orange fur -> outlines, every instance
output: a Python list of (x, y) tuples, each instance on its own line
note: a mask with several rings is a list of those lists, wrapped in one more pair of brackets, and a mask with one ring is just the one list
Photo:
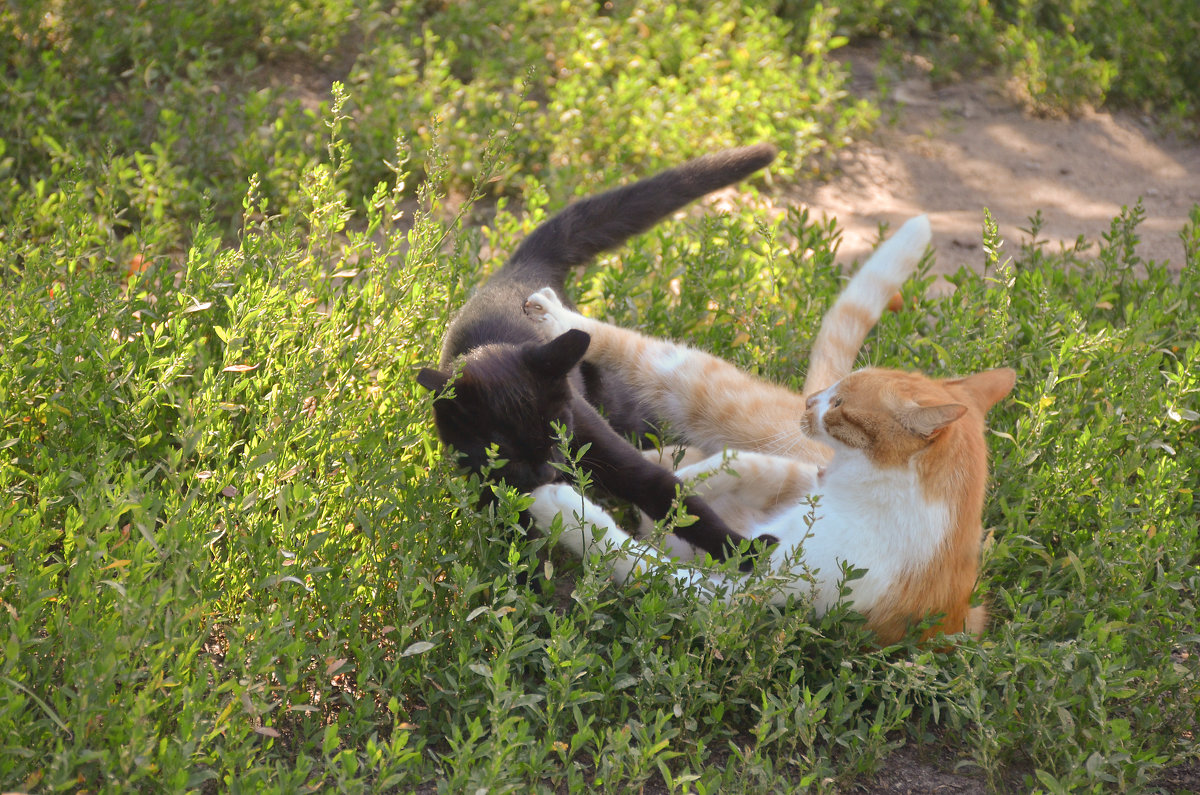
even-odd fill
[[(801, 461), (739, 450), (729, 456), (720, 455), (699, 457), (693, 448), (687, 448), (677, 466), (677, 475), (692, 484), (695, 494), (705, 500), (736, 531), (748, 537), (753, 536), (753, 531), (772, 515), (792, 506), (812, 492), (818, 481), (818, 467)], [(651, 457), (655, 461), (669, 467), (673, 462), (673, 458)], [(649, 535), (653, 524), (644, 520), (642, 527), (642, 535)]]
[[(911, 624), (930, 614), (943, 614), (941, 620), (923, 634), (969, 632), (978, 636), (986, 626), (986, 609), (969, 605), (977, 578), (982, 532), (980, 521), (987, 478), (987, 450), (984, 433), (986, 412), (1013, 388), (1016, 373), (1007, 368), (987, 371), (960, 379), (934, 380), (919, 374), (877, 369), (859, 371), (838, 384), (835, 391), (842, 404), (829, 409), (824, 418), (825, 430), (838, 441), (862, 450), (880, 468), (916, 467), (925, 501), (950, 506), (950, 528), (925, 565), (908, 571), (888, 596), (866, 612), (868, 624), (885, 644), (901, 638)], [(924, 425), (912, 417), (917, 412), (933, 412), (942, 419)]]
[[(736, 450), (716, 455), (678, 470), (681, 478), (696, 479), (696, 489), (722, 516), (748, 535), (774, 534), (781, 542), (771, 552), (771, 568), (792, 576), (778, 598), (809, 594), (818, 614), (827, 610), (839, 599), (840, 569), (846, 564), (866, 570), (862, 577), (847, 583), (848, 597), (884, 646), (898, 641), (915, 625), (933, 616), (935, 623), (923, 631), (922, 640), (937, 634), (983, 633), (987, 609), (970, 604), (978, 573), (982, 531), (980, 522), (987, 476), (984, 418), (988, 410), (1014, 387), (1016, 373), (1009, 369), (990, 370), (960, 379), (936, 380), (914, 373), (869, 368), (855, 373), (808, 399), (803, 426), (814, 437), (828, 443), (836, 452), (825, 470), (794, 459)], [(568, 538), (577, 552), (587, 548), (593, 533), (581, 530), (583, 520), (605, 527), (602, 543), (617, 551), (628, 538), (606, 517), (577, 513), (578, 502), (558, 496), (554, 505), (535, 505), (543, 523), (556, 511), (573, 510), (576, 522)], [(644, 547), (614, 567), (614, 576), (626, 580), (641, 559), (675, 566)], [(677, 568), (676, 577), (692, 584), (705, 578)], [(719, 575), (707, 575), (715, 583), (733, 584)], [(815, 510), (809, 505), (808, 496), (819, 498)]]

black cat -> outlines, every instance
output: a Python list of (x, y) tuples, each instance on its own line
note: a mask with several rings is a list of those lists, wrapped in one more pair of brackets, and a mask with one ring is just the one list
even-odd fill
[[(649, 462), (622, 435), (640, 435), (651, 428), (652, 420), (615, 376), (580, 361), (591, 339), (585, 332), (573, 330), (545, 343), (523, 311), (524, 302), (531, 292), (550, 284), (566, 306), (573, 306), (563, 289), (568, 270), (644, 231), (695, 199), (740, 180), (769, 164), (776, 156), (773, 146), (759, 145), (707, 155), (644, 180), (580, 200), (545, 222), (526, 238), (504, 266), (479, 288), (452, 321), (443, 344), (440, 369), (422, 369), (417, 382), (435, 392), (453, 386), (452, 396), (434, 401), (435, 421), (442, 441), (454, 449), (465, 466), (479, 472), (487, 462), (486, 449), (494, 442), (506, 463), (491, 474), (524, 493), (562, 477), (553, 464), (558, 458), (551, 423), (560, 422), (571, 432), (575, 449), (590, 444), (581, 461), (595, 483), (619, 498), (628, 500), (657, 520), (669, 514), (681, 484), (671, 471)], [(697, 520), (674, 532), (721, 560), (742, 541), (700, 498), (685, 497), (685, 510)], [(450, 382), (461, 360), (460, 377)]]

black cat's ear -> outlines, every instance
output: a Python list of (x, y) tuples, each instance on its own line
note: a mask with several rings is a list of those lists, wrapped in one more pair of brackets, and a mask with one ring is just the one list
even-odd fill
[(563, 377), (581, 361), (590, 344), (590, 335), (578, 329), (570, 329), (549, 342), (526, 351), (524, 359), (527, 365), (533, 373), (549, 378)]
[(429, 368), (422, 368), (417, 376), (417, 381), (420, 385), (433, 392), (439, 392), (443, 390), (449, 381), (450, 377), (438, 370)]

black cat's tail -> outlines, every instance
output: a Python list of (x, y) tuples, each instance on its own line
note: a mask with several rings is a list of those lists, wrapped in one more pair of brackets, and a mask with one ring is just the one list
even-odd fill
[(515, 251), (505, 268), (513, 276), (535, 275), (545, 284), (561, 284), (569, 268), (586, 263), (599, 254), (650, 228), (665, 217), (700, 197), (741, 180), (772, 162), (777, 150), (770, 144), (759, 144), (706, 155), (633, 184), (613, 189), (575, 202), (535, 229)]

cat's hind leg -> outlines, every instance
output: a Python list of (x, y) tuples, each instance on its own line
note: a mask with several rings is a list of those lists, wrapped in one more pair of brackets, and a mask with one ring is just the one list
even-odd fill
[[(545, 287), (529, 295), (524, 305), (524, 313), (543, 329), (543, 336), (549, 340), (571, 329), (582, 330), (591, 336), (590, 345), (584, 356), (584, 360), (613, 370), (631, 381), (634, 388), (647, 397), (657, 392), (670, 391), (675, 386), (668, 371), (694, 357), (715, 358), (682, 344), (642, 334), (636, 331), (584, 316), (566, 307), (551, 288)], [(732, 372), (737, 370), (731, 365), (726, 365)]]
[(711, 454), (694, 447), (675, 445), (670, 445), (661, 449), (655, 448), (645, 450), (641, 453), (648, 460), (658, 465), (669, 469), (676, 470), (697, 463), (708, 458)]
[(574, 328), (590, 334), (590, 343), (583, 359), (618, 374), (630, 385), (639, 401), (692, 445), (711, 453), (726, 448), (777, 452), (797, 458), (824, 461), (828, 456), (827, 448), (803, 434), (799, 423), (806, 410), (803, 396), (740, 371), (734, 365), (690, 346), (646, 335), (583, 316), (566, 308), (552, 290), (545, 288), (528, 296), (524, 311), (534, 322), (544, 324), (550, 336)]
[[(683, 480), (739, 534), (770, 544), (780, 543), (775, 536), (757, 532), (778, 512), (794, 506), (817, 487), (820, 469), (816, 465), (790, 458), (742, 451), (727, 451), (679, 469), (677, 474)], [(696, 554), (686, 542), (674, 540), (666, 535), (662, 543), (677, 557), (688, 560)], [(649, 532), (644, 523), (642, 532)]]
[(552, 339), (573, 328), (582, 329), (592, 321), (576, 312), (566, 308), (552, 288), (547, 286), (540, 289), (529, 296), (524, 305), (524, 312), (532, 321), (540, 326), (544, 339)]
[[(549, 531), (556, 517), (562, 515), (564, 530), (558, 541), (579, 557), (586, 558), (590, 551), (608, 552), (620, 549), (621, 545), (631, 539), (602, 508), (567, 484), (553, 483), (539, 487), (532, 492), (534, 502), (528, 509), (537, 524), (545, 531)], [(598, 528), (600, 533), (593, 533), (592, 527)]]

